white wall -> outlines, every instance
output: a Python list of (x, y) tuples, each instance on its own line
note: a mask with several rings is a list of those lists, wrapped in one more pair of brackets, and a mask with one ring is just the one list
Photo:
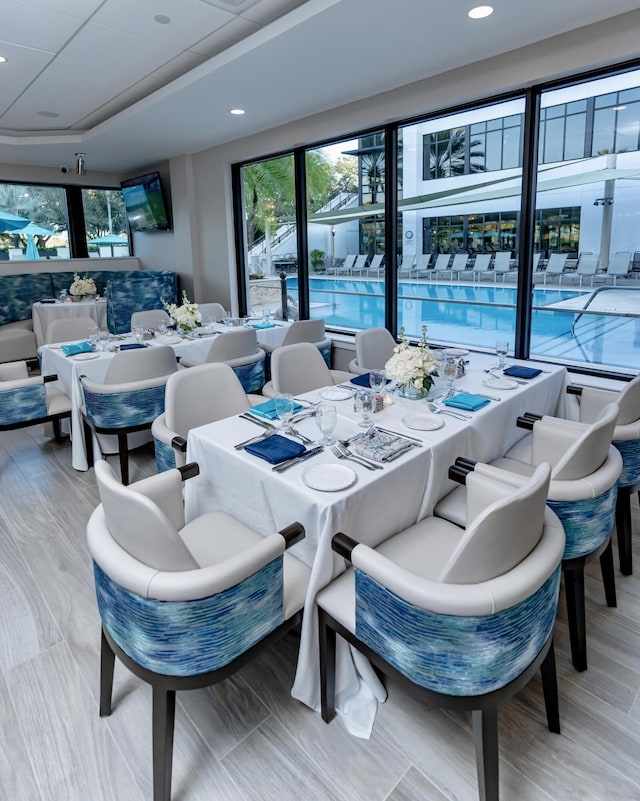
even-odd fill
[[(196, 297), (202, 301), (218, 300), (226, 306), (230, 303), (236, 307), (233, 225), (230, 184), (230, 168), (233, 163), (336, 137), (346, 136), (388, 121), (400, 120), (494, 95), (595, 67), (618, 63), (640, 56), (640, 11), (627, 14), (515, 51), (386, 93), (215, 148), (195, 154), (191, 158), (195, 220), (191, 220), (200, 248), (199, 258), (194, 260), (194, 282), (198, 290)], [(186, 199), (186, 195), (178, 196), (177, 186), (172, 186), (174, 207), (179, 207)]]

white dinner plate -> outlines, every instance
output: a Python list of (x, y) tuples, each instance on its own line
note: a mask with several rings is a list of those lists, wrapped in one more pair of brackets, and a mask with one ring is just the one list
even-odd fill
[(94, 359), (99, 358), (99, 353), (95, 352), (87, 353), (81, 353), (73, 356), (72, 358), (76, 361), (85, 361)]
[(406, 415), (402, 418), (402, 423), (406, 426), (412, 429), (426, 431), (439, 429), (444, 425), (444, 421), (441, 416), (425, 413), (414, 413)]
[(324, 389), (319, 392), (319, 396), (325, 400), (336, 401), (341, 401), (353, 397), (353, 390), (337, 387), (335, 388), (330, 388)]
[(509, 379), (504, 379), (497, 377), (490, 376), (483, 379), (483, 384), (488, 387), (496, 389), (508, 390), (517, 388), (518, 384), (514, 381)]
[(309, 487), (317, 490), (326, 491), (338, 491), (350, 487), (357, 479), (357, 474), (350, 468), (344, 465), (326, 464), (320, 464), (308, 468), (303, 472), (302, 477), (303, 482)]
[(62, 346), (61, 344), (51, 344), (47, 346), (52, 349), (59, 350), (63, 347)]

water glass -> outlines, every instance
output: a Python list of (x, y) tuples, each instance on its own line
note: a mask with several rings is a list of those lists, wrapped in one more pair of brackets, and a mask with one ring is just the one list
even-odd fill
[(380, 395), (386, 386), (386, 373), (384, 369), (375, 369), (370, 371), (369, 376), (369, 383), (371, 388), (376, 395)]
[(209, 333), (214, 333), (215, 330), (216, 320), (215, 316), (209, 316), (205, 317), (204, 324), (206, 328)]
[(369, 390), (361, 390), (355, 393), (354, 404), (355, 412), (360, 416), (359, 426), (368, 428), (371, 424), (371, 416), (374, 412), (376, 407), (376, 397), (375, 393)]
[(144, 330), (142, 326), (133, 326), (132, 332), (137, 343), (143, 343)]
[(96, 351), (98, 340), (99, 334), (99, 330), (98, 326), (92, 326), (88, 328), (88, 341), (92, 348)]
[(292, 393), (278, 393), (274, 399), (275, 409), (277, 416), (281, 423), (280, 427), (284, 434), (289, 430), (289, 423), (293, 415), (294, 407), (294, 401)]
[(100, 330), (98, 334), (98, 350), (103, 352), (107, 351), (108, 347), (109, 339), (109, 332), (107, 331)]
[(321, 403), (316, 406), (315, 418), (317, 427), (323, 435), (319, 442), (323, 445), (332, 445), (335, 441), (332, 434), (337, 424), (337, 411), (334, 405), (327, 403)]
[(496, 354), (498, 357), (498, 362), (497, 369), (504, 369), (505, 365), (505, 358), (508, 352), (509, 346), (508, 341), (504, 340), (498, 340), (495, 346)]
[(167, 323), (164, 321), (160, 321), (157, 327), (157, 331), (159, 336), (166, 336), (167, 334)]
[(442, 359), (442, 368), (443, 374), (447, 381), (445, 388), (445, 395), (452, 395), (454, 392), (454, 381), (457, 376), (459, 355), (459, 351), (455, 350), (447, 349), (444, 352)]

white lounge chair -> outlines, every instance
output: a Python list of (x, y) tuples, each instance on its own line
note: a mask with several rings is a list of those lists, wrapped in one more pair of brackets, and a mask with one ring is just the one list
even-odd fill
[(512, 269), (511, 262), (511, 251), (500, 251), (495, 254), (493, 266), (494, 272), (494, 283), (497, 283), (497, 277), (500, 275), (504, 284), (506, 277), (518, 273), (517, 267)]
[(586, 277), (590, 277), (590, 285), (593, 286), (594, 280), (598, 265), (598, 256), (592, 253), (583, 253), (579, 256), (576, 273), (579, 279), (579, 286), (581, 289), (583, 280)]
[(452, 273), (449, 267), (449, 263), (451, 259), (451, 254), (439, 254), (436, 260), (433, 271), (434, 277), (439, 277), (447, 273), (452, 281)]
[(492, 254), (490, 253), (482, 253), (477, 255), (473, 264), (472, 268), (473, 279), (474, 281), (479, 280), (477, 277), (489, 271)]
[(452, 279), (454, 274), (459, 275), (462, 273), (466, 272), (469, 257), (467, 253), (463, 253), (459, 254), (455, 254), (451, 268)]
[(568, 254), (552, 253), (546, 266), (543, 277), (543, 283), (546, 287), (547, 277), (549, 276), (558, 275), (558, 285), (561, 286), (562, 278), (568, 256)]
[(415, 257), (412, 255), (408, 256), (404, 256), (400, 265), (398, 269), (398, 278), (412, 278), (413, 265)]
[(606, 270), (602, 275), (605, 280), (609, 278), (613, 278), (613, 284), (615, 287), (618, 276), (624, 276), (628, 274), (631, 266), (631, 253), (627, 251), (617, 251), (610, 260)]

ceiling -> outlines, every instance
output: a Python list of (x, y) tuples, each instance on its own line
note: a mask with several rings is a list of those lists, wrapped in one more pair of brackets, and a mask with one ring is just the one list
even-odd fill
[[(128, 173), (181, 154), (195, 152), (416, 81), (639, 8), (637, 0), (493, 0), (494, 15), (474, 23), (465, 16), (474, 0), (205, 0), (2, 0), (0, 55), (8, 60), (0, 65), (0, 162), (54, 167), (74, 164), (74, 152), (86, 152), (88, 170)], [(231, 116), (230, 108), (245, 108), (245, 116)]]

